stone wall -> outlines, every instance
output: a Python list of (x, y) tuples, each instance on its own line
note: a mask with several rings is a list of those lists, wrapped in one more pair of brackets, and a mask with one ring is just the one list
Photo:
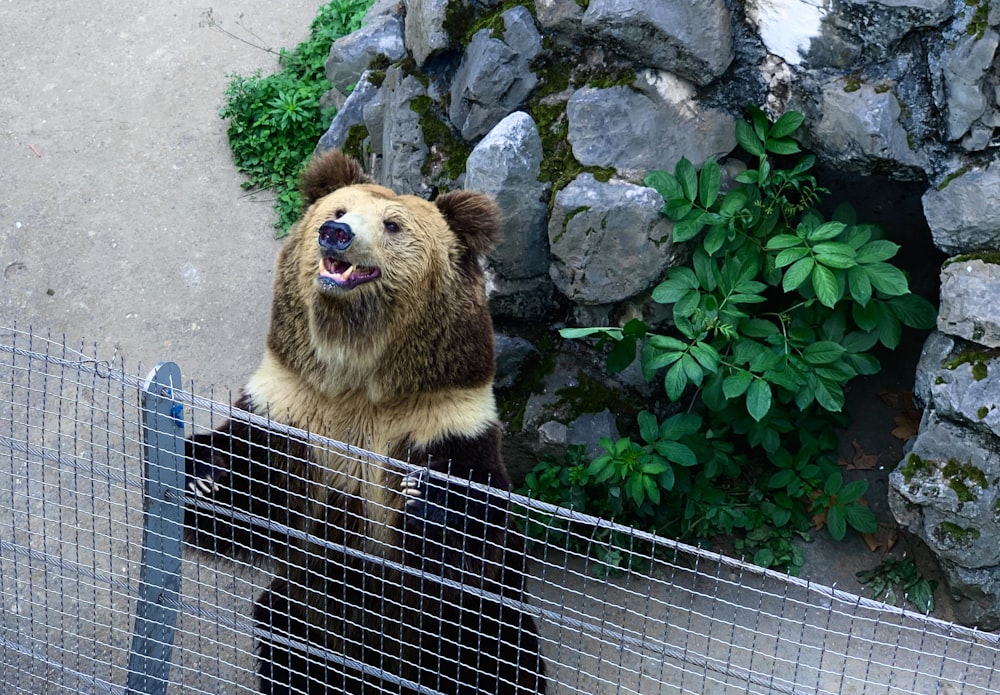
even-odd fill
[[(926, 417), (910, 454), (892, 475), (891, 503), (898, 519), (939, 554), (953, 592), (965, 598), (962, 618), (989, 627), (1000, 627), (1000, 534), (988, 531), (1000, 520), (1000, 411), (993, 373), (1000, 374), (1000, 313), (992, 300), (1000, 294), (1000, 221), (1000, 167), (989, 166), (1000, 153), (1000, 63), (996, 61), (1000, 7), (986, 0), (561, 0), (502, 2), (497, 0), (382, 0), (372, 8), (363, 29), (334, 43), (326, 69), (340, 110), (318, 148), (340, 147), (358, 156), (381, 183), (424, 196), (466, 186), (496, 195), (506, 213), (505, 239), (490, 259), (491, 307), (500, 321), (610, 325), (636, 314), (654, 324), (661, 318), (647, 296), (674, 259), (670, 223), (658, 213), (663, 201), (640, 181), (651, 168), (671, 168), (683, 155), (699, 167), (709, 157), (727, 161), (735, 146), (734, 125), (748, 103), (762, 106), (774, 116), (793, 108), (807, 115), (801, 138), (827, 169), (922, 183), (924, 216), (936, 247), (954, 258), (943, 267), (940, 330), (927, 343), (916, 380)], [(597, 380), (605, 376), (560, 353), (544, 386), (530, 396), (522, 421), (532, 424), (529, 445), (564, 444), (576, 435), (615, 434), (612, 414), (574, 413), (553, 393), (585, 372)], [(504, 336), (512, 354), (523, 357), (535, 351), (523, 337)], [(626, 375), (624, 386), (643, 390), (639, 379)]]

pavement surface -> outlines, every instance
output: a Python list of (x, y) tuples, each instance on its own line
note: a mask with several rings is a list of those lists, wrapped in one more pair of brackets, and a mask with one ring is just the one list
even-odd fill
[(319, 3), (251, 0), (180, 1), (139, 5), (101, 0), (66, 1), (0, 0), (0, 215), (0, 323), (65, 337), (68, 343), (94, 345), (104, 358), (116, 353), (133, 369), (167, 359), (180, 363), (184, 378), (237, 390), (259, 361), (268, 316), (273, 260), (279, 245), (273, 238), (270, 192), (248, 196), (231, 161), (223, 122), (218, 116), (229, 74), (274, 71), (277, 56), (225, 35), (218, 26), (274, 50), (304, 41)]

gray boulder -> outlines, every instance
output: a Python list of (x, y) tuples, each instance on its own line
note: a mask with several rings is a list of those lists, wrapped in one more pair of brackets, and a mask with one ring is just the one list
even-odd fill
[(543, 29), (553, 32), (555, 36), (565, 39), (570, 39), (582, 32), (582, 20), (585, 8), (576, 0), (535, 0), (535, 13), (538, 23)]
[(375, 0), (365, 14), (362, 20), (362, 26), (366, 26), (384, 15), (391, 15), (400, 18), (404, 17), (404, 0)]
[(941, 298), (937, 324), (940, 331), (992, 348), (1000, 348), (1000, 303), (996, 302), (1000, 294), (1000, 265), (985, 260), (972, 259), (947, 263), (941, 270)]
[(927, 544), (946, 569), (950, 591), (959, 597), (973, 599), (977, 610), (963, 616), (963, 622), (974, 623), (992, 629), (1000, 624), (1000, 535), (988, 531), (996, 525), (996, 510), (1000, 501), (1000, 442), (993, 436), (959, 426), (930, 410), (926, 415), (910, 452), (889, 476), (889, 504), (897, 521)]
[(953, 3), (949, 0), (847, 0), (836, 3), (818, 3), (811, 0), (758, 0), (747, 4), (747, 15), (769, 52), (780, 57), (790, 65), (807, 64), (811, 68), (844, 68), (862, 61), (870, 62), (883, 60), (893, 52), (901, 40), (919, 28), (937, 26), (949, 18)]
[(964, 172), (947, 181), (942, 187), (929, 189), (922, 198), (924, 214), (929, 226), (936, 246), (946, 253), (954, 255), (981, 250), (996, 249), (1000, 243), (1000, 207), (994, 202), (1000, 198), (1000, 167), (993, 166), (985, 170), (981, 169)]
[(572, 301), (584, 304), (607, 304), (622, 301), (647, 289), (662, 276), (669, 264), (672, 224), (659, 214), (664, 202), (656, 190), (617, 180), (601, 184), (590, 173), (583, 173), (557, 193), (548, 228), (550, 247), (553, 258), (550, 275), (557, 288)]
[(505, 118), (487, 134), (473, 150), (468, 159), (464, 183), (465, 188), (484, 192), (495, 197), (504, 215), (502, 238), (490, 256), (492, 275), (490, 299), (492, 311), (497, 315), (531, 319), (541, 318), (552, 306), (552, 286), (548, 275), (549, 255), (547, 232), (547, 185), (539, 181), (540, 168), (543, 154), (541, 142), (536, 125), (527, 113), (515, 112)]
[(521, 107), (538, 83), (538, 79), (530, 69), (530, 63), (542, 50), (541, 37), (528, 10), (521, 5), (502, 13), (505, 29), (503, 39), (493, 38), (489, 30), (483, 29), (473, 35), (452, 83), (449, 118), (465, 140), (473, 141), (482, 136), (508, 114)]
[(333, 148), (341, 149), (345, 146), (352, 127), (365, 125), (364, 108), (378, 96), (379, 88), (370, 82), (370, 73), (366, 70), (358, 80), (355, 88), (338, 111), (327, 131), (321, 136), (317, 148), (318, 152)]
[(925, 341), (921, 353), (916, 370), (913, 394), (917, 406), (922, 409), (928, 409), (933, 406), (932, 395), (932, 386), (942, 365), (947, 361), (955, 346), (955, 339), (939, 331), (932, 331)]
[(707, 85), (725, 72), (735, 56), (730, 13), (727, 4), (721, 0), (691, 0), (687, 2), (674, 2), (639, 0), (590, 0), (582, 19), (582, 25), (596, 40), (614, 47), (618, 52), (631, 58), (637, 65), (672, 72), (700, 85)]
[(363, 120), (369, 134), (369, 141), (373, 151), (380, 156), (384, 153), (385, 110), (385, 103), (383, 97), (383, 90), (380, 86), (374, 94), (371, 99), (366, 102), (362, 108)]
[(369, 24), (357, 31), (334, 41), (325, 65), (326, 76), (335, 89), (345, 93), (348, 88), (371, 63), (376, 57), (385, 56), (391, 63), (401, 59), (405, 54), (403, 22), (389, 14), (377, 17)]
[(994, 351), (988, 351), (980, 346), (962, 341), (955, 341), (950, 352), (939, 363), (925, 365), (930, 383), (930, 402), (934, 410), (939, 416), (957, 424), (996, 436), (1000, 434), (1000, 356)]
[(450, 41), (445, 25), (449, 5), (453, 0), (405, 0), (406, 11), (405, 30), (405, 44), (419, 67), (423, 66), (429, 57), (449, 47)]
[(424, 140), (419, 114), (410, 107), (415, 97), (426, 96), (426, 89), (417, 78), (404, 74), (400, 68), (389, 68), (381, 89), (382, 113), (392, 114), (392, 118), (384, 118), (382, 128), (382, 172), (378, 182), (396, 191), (427, 197), (432, 189), (422, 175), (422, 168), (430, 150)]
[(890, 83), (850, 85), (845, 78), (836, 78), (823, 85), (821, 95), (821, 118), (811, 126), (810, 142), (830, 160), (850, 169), (869, 174), (891, 168), (899, 178), (908, 173), (907, 179), (921, 177), (928, 164), (926, 157), (912, 147), (910, 136), (901, 123), (901, 108)]
[(623, 174), (639, 179), (652, 169), (670, 169), (682, 157), (686, 157), (698, 168), (708, 159), (723, 155), (735, 148), (734, 119), (729, 113), (699, 105), (691, 84), (669, 73), (646, 70), (637, 79), (636, 88), (617, 86), (603, 89), (587, 87), (575, 91), (567, 103), (566, 111), (569, 125), (568, 137), (575, 158), (585, 166), (613, 167)]
[(986, 29), (982, 37), (965, 35), (958, 39), (952, 47), (947, 48), (945, 56), (941, 62), (941, 78), (944, 84), (946, 120), (945, 126), (947, 140), (957, 140), (967, 133), (975, 122), (987, 115), (987, 108), (992, 110), (990, 121), (996, 121), (995, 95), (986, 93), (986, 89), (993, 90), (993, 86), (987, 87), (985, 78), (992, 65), (1000, 39), (1000, 35), (991, 29)]
[(515, 112), (504, 119), (487, 134), (473, 150), (468, 159), (464, 184), (467, 189), (480, 191), (495, 197), (504, 215), (504, 237), (491, 255), (491, 262), (495, 270), (506, 278), (519, 279), (546, 275), (549, 266), (547, 234), (547, 207), (544, 197), (548, 187), (538, 180), (542, 158), (542, 144), (535, 124), (529, 115), (523, 112)]

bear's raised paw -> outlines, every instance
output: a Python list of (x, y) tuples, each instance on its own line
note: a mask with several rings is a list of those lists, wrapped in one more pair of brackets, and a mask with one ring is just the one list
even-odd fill
[(444, 481), (436, 480), (431, 476), (430, 470), (425, 468), (405, 475), (401, 481), (401, 490), (406, 499), (404, 507), (404, 515), (407, 531), (419, 534), (434, 533), (435, 529), (440, 533), (448, 520), (448, 509), (446, 505), (448, 492)]
[(229, 472), (218, 464), (215, 453), (209, 441), (204, 441), (209, 436), (197, 435), (193, 439), (186, 441), (186, 465), (185, 486), (187, 490), (200, 497), (209, 497), (214, 495), (219, 491), (221, 482), (228, 478)]

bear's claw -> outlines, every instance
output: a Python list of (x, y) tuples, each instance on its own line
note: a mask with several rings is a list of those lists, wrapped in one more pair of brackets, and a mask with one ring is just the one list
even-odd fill
[(228, 478), (228, 471), (220, 466), (215, 453), (208, 444), (195, 439), (189, 441), (186, 451), (187, 460), (186, 465), (185, 487), (192, 493), (199, 497), (211, 497), (220, 491), (220, 482)]
[(429, 469), (425, 468), (408, 474), (401, 479), (401, 492), (406, 498), (404, 509), (407, 527), (412, 531), (420, 533), (427, 533), (429, 521), (431, 527), (442, 528), (446, 522), (447, 516), (447, 510), (444, 504), (447, 493), (442, 483), (432, 481)]
[(219, 489), (218, 483), (210, 476), (204, 478), (200, 478), (196, 480), (189, 480), (187, 486), (189, 490), (199, 497), (207, 497), (216, 493)]

